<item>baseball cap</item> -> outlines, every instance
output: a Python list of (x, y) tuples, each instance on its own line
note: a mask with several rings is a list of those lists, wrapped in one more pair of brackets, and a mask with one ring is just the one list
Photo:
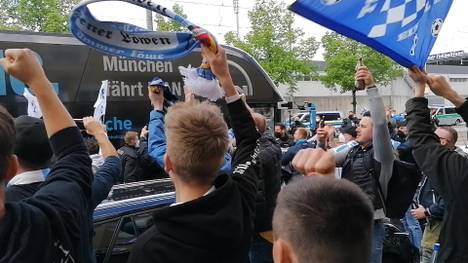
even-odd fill
[(355, 138), (357, 135), (356, 128), (355, 126), (347, 125), (347, 126), (340, 128), (340, 132), (343, 134), (348, 134)]
[(168, 87), (167, 83), (162, 80), (162, 79), (158, 77), (154, 77), (148, 84), (150, 86), (157, 86)]
[(51, 148), (45, 127), (44, 122), (40, 119), (28, 116), (20, 116), (14, 120), (16, 135), (16, 140), (14, 149), (14, 153), (18, 156), (19, 159), (24, 161), (31, 165), (37, 166), (41, 166), (47, 163), (52, 158), (53, 152)]

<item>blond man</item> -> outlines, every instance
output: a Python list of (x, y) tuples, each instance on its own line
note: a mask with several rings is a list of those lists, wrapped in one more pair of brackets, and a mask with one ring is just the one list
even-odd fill
[[(225, 51), (221, 47), (216, 55), (202, 47), (203, 55), (207, 58), (225, 93), (232, 125), (238, 146), (232, 162), (233, 170), (232, 175), (217, 175), (217, 171), (221, 168), (229, 142), (226, 124), (218, 107), (208, 103), (186, 102), (177, 104), (169, 109), (165, 119), (165, 131), (167, 138), (167, 150), (164, 160), (164, 167), (174, 184), (176, 191), (176, 203), (171, 206), (155, 211), (153, 215), (155, 225), (139, 237), (128, 262), (247, 262), (250, 242), (253, 230), (254, 209), (257, 184), (257, 173), (256, 156), (258, 152), (257, 141), (259, 136), (250, 113), (242, 101), (232, 82), (228, 69)], [(154, 109), (150, 115), (162, 110), (163, 102), (163, 91), (158, 94), (149, 92), (149, 96)]]

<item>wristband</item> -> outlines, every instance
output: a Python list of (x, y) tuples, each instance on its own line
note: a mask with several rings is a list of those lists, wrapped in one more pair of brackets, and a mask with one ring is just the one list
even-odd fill
[(431, 215), (429, 211), (429, 209), (425, 209), (424, 213), (427, 218), (431, 217)]

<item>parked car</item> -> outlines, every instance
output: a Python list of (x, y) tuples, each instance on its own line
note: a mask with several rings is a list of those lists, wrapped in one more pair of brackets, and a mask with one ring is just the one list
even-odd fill
[(453, 106), (430, 106), (431, 114), (431, 116), (435, 123), (439, 126), (445, 126), (458, 125), (464, 122), (462, 118), (456, 111), (455, 107)]
[[(336, 111), (319, 111), (316, 116), (316, 120), (314, 121), (318, 122), (321, 119), (323, 119), (326, 125), (331, 125), (335, 127), (336, 128), (340, 128), (343, 124), (343, 116), (342, 112)], [(310, 125), (310, 113), (308, 112), (302, 112), (292, 116), (291, 120), (292, 122), (291, 126), (298, 127), (298, 126), (303, 127), (309, 127)]]
[[(126, 263), (130, 254), (132, 247), (142, 233), (154, 225), (152, 213), (159, 208), (168, 206), (175, 202), (175, 194), (173, 185), (170, 179), (161, 179), (114, 186), (108, 198), (95, 209), (93, 217), (94, 225), (94, 239), (93, 245), (96, 256), (96, 263)], [(401, 227), (396, 223), (386, 222), (385, 227), (386, 238), (384, 242), (383, 263), (417, 263), (417, 253), (409, 242), (408, 233), (404, 232)]]
[(154, 224), (152, 212), (161, 207), (168, 206), (175, 202), (175, 194), (173, 185), (169, 178), (162, 180), (154, 180), (129, 184), (117, 185), (113, 187), (108, 199), (98, 206), (94, 212), (93, 219), (95, 232), (93, 244), (96, 256), (96, 263), (126, 263), (132, 247), (140, 235)]

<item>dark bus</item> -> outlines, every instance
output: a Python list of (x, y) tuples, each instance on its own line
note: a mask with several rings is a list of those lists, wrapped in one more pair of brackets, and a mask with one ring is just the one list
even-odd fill
[[(43, 65), (45, 71), (59, 96), (74, 118), (79, 119), (85, 116), (91, 116), (94, 110), (93, 106), (96, 100), (102, 80), (109, 80), (109, 86), (105, 122), (110, 138), (117, 144), (126, 130), (140, 130), (149, 120), (150, 103), (147, 97), (147, 82), (157, 75), (169, 84), (173, 93), (182, 98), (183, 94), (183, 82), (178, 67), (191, 65), (195, 67), (199, 66), (201, 60), (200, 49), (196, 50), (186, 57), (171, 61), (133, 60), (101, 53), (84, 45), (69, 34), (32, 33), (28, 32), (0, 31), (0, 57), (4, 57), (4, 50), (10, 48), (29, 48), (37, 53)], [(274, 122), (274, 114), (277, 104), (282, 98), (273, 82), (257, 62), (246, 53), (238, 49), (230, 47), (225, 47), (228, 56), (231, 74), (235, 83), (246, 95), (248, 103), (259, 112), (266, 116), (271, 126)], [(12, 115), (17, 116), (27, 114), (27, 103), (23, 95), (25, 85), (0, 69), (0, 104), (4, 105)]]

